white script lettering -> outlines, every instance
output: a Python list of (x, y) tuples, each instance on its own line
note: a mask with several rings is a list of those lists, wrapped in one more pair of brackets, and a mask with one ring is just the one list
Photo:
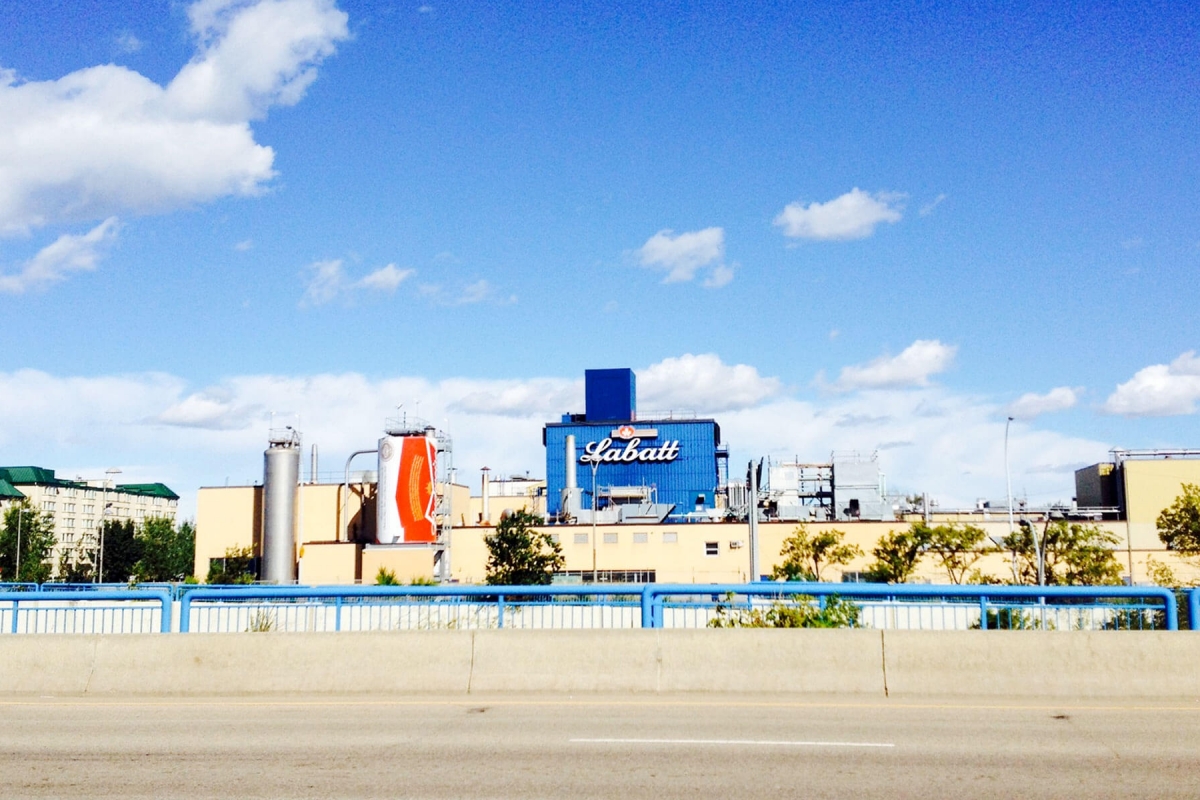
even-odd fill
[(635, 437), (626, 442), (622, 449), (619, 445), (614, 449), (612, 439), (607, 437), (597, 442), (589, 442), (584, 449), (584, 454), (578, 459), (582, 464), (598, 463), (671, 462), (679, 456), (679, 440), (665, 442), (662, 446), (638, 449), (641, 439)]

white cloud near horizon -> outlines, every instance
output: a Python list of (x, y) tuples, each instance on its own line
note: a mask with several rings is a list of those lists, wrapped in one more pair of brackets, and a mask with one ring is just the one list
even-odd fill
[(676, 234), (670, 229), (662, 229), (649, 238), (635, 253), (640, 265), (667, 272), (662, 282), (667, 284), (692, 281), (699, 270), (712, 265), (713, 269), (704, 284), (711, 288), (718, 288), (728, 284), (733, 278), (733, 270), (720, 262), (724, 255), (724, 230), (720, 227), (712, 227), (701, 230)]
[(1075, 406), (1082, 390), (1078, 388), (1066, 387), (1055, 387), (1045, 394), (1025, 393), (1006, 407), (1006, 414), (1016, 419), (1026, 420), (1035, 418), (1044, 414), (1067, 410)]
[(1155, 364), (1137, 371), (1129, 381), (1118, 385), (1100, 409), (1104, 413), (1129, 417), (1179, 416), (1195, 413), (1197, 403), (1200, 399), (1200, 360), (1195, 351), (1187, 351), (1168, 364)]
[(15, 273), (0, 275), (0, 293), (18, 294), (33, 289), (40, 289), (62, 281), (71, 273), (94, 270), (103, 248), (116, 239), (120, 226), (116, 217), (110, 217), (84, 235), (64, 234), (41, 250)]
[(826, 241), (846, 241), (866, 238), (872, 235), (880, 223), (894, 224), (902, 218), (901, 202), (905, 195), (885, 192), (869, 193), (855, 187), (850, 191), (825, 203), (813, 202), (806, 206), (799, 201), (788, 204), (775, 218), (774, 223), (787, 237)]
[[(161, 373), (63, 378), (32, 369), (0, 374), (0, 449), (10, 463), (33, 463), (66, 473), (95, 464), (122, 468), (128, 481), (163, 481), (184, 496), (184, 514), (192, 514), (198, 486), (261, 480), (262, 456), (271, 415), (299, 415), (305, 446), (319, 444), (324, 473), (338, 472), (350, 451), (375, 445), (385, 419), (396, 415), (398, 405), (452, 433), (460, 482), (476, 486), (478, 468), (487, 465), (498, 473), (545, 473), (541, 426), (583, 406), (582, 380), (551, 377), (510, 380), (455, 378), (433, 381), (412, 375), (373, 379), (357, 373), (302, 375), (239, 375), (196, 388), (180, 377)], [(928, 491), (945, 506), (972, 504), (976, 497), (1000, 497), (1004, 486), (1002, 406), (938, 386), (828, 396), (807, 402), (788, 393), (777, 378), (762, 376), (753, 365), (726, 364), (713, 354), (668, 358), (638, 371), (640, 407), (687, 407), (716, 415), (732, 451), (731, 465), (764, 455), (787, 460), (826, 461), (832, 451), (878, 452), (891, 491)], [(1110, 445), (1015, 423), (1011, 431), (1010, 454), (1016, 493), (1040, 502), (1069, 499), (1073, 493), (1073, 470), (1105, 458)]]
[(0, 69), (0, 235), (24, 234), (46, 225), (79, 222), (128, 213), (159, 213), (231, 195), (254, 195), (274, 177), (272, 148), (256, 143), (249, 122), (262, 118), (271, 107), (296, 104), (315, 78), (317, 65), (348, 35), (346, 15), (330, 0), (200, 0), (188, 8), (197, 53), (165, 87), (132, 70), (111, 64), (80, 69), (55, 80), (21, 82), (13, 70)]
[(890, 389), (928, 386), (930, 377), (945, 371), (952, 366), (958, 347), (944, 344), (937, 340), (917, 340), (896, 356), (881, 356), (864, 364), (843, 367), (837, 380), (831, 385), (825, 385), (820, 375), (817, 380), (818, 385), (839, 392), (880, 389)]

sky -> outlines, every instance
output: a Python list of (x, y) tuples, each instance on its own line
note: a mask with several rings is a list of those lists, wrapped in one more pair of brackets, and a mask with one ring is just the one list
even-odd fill
[(891, 492), (927, 492), (945, 507), (1005, 498), (1005, 433), (1014, 494), (1037, 503), (1071, 500), (1074, 469), (1108, 458), (1109, 449), (1200, 447), (1200, 338), (1194, 312), (1200, 300), (1200, 10), (1187, 4), (747, 3), (400, 3), (357, 0), (145, 0), (122, 3), (61, 0), (0, 6), (0, 463), (52, 467), (63, 477), (95, 477), (116, 466), (123, 481), (166, 481), (191, 514), (198, 487), (258, 480), (271, 419), (296, 423), (333, 476), (351, 451), (374, 446), (385, 417), (412, 412), (450, 432), (459, 480), (477, 486), (479, 469), (542, 476), (541, 424), (582, 408), (585, 368), (634, 367), (641, 411), (687, 410), (718, 419), (736, 465), (755, 457), (823, 462), (835, 451), (877, 455)]

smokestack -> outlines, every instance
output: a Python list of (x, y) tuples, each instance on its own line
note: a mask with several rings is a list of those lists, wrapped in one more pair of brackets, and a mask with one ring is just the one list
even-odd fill
[(315, 443), (311, 445), (310, 466), (310, 483), (315, 484), (318, 482), (318, 447)]
[(490, 469), (486, 466), (482, 468), (481, 490), (482, 504), (481, 523), (484, 525), (490, 525)]
[(575, 435), (567, 435), (565, 438), (565, 450), (564, 454), (566, 467), (565, 488), (569, 489), (573, 489), (577, 488), (577, 471), (576, 458)]

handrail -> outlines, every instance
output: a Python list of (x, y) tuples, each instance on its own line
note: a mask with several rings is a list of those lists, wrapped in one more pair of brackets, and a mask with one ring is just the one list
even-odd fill
[(354, 585), (307, 587), (270, 585), (191, 589), (180, 597), (180, 615), (179, 632), (184, 633), (190, 632), (190, 610), (194, 600), (238, 600), (302, 598), (391, 597), (477, 597), (496, 598), (502, 605), (505, 597), (533, 597), (615, 595), (642, 595), (643, 623), (647, 619), (645, 594), (654, 584), (607, 584), (535, 586), (513, 585), (451, 585), (429, 586), (379, 585)]
[(162, 590), (125, 590), (103, 590), (85, 591), (73, 590), (61, 591), (55, 590), (34, 592), (16, 591), (0, 591), (0, 602), (9, 602), (13, 603), (12, 629), (15, 634), (17, 625), (17, 609), (21, 602), (41, 602), (64, 601), (77, 602), (123, 600), (158, 600), (161, 606), (160, 632), (170, 634), (172, 627), (172, 601), (170, 593)]
[(670, 595), (733, 594), (761, 596), (806, 595), (825, 597), (832, 595), (849, 598), (932, 597), (957, 597), (978, 599), (984, 608), (989, 600), (1001, 598), (1041, 599), (1045, 598), (1090, 599), (1117, 598), (1156, 599), (1162, 601), (1168, 630), (1178, 630), (1178, 615), (1174, 591), (1161, 587), (1095, 586), (956, 585), (784, 582), (757, 582), (742, 584), (648, 584), (647, 589), (652, 606), (652, 626), (661, 627), (662, 598)]

